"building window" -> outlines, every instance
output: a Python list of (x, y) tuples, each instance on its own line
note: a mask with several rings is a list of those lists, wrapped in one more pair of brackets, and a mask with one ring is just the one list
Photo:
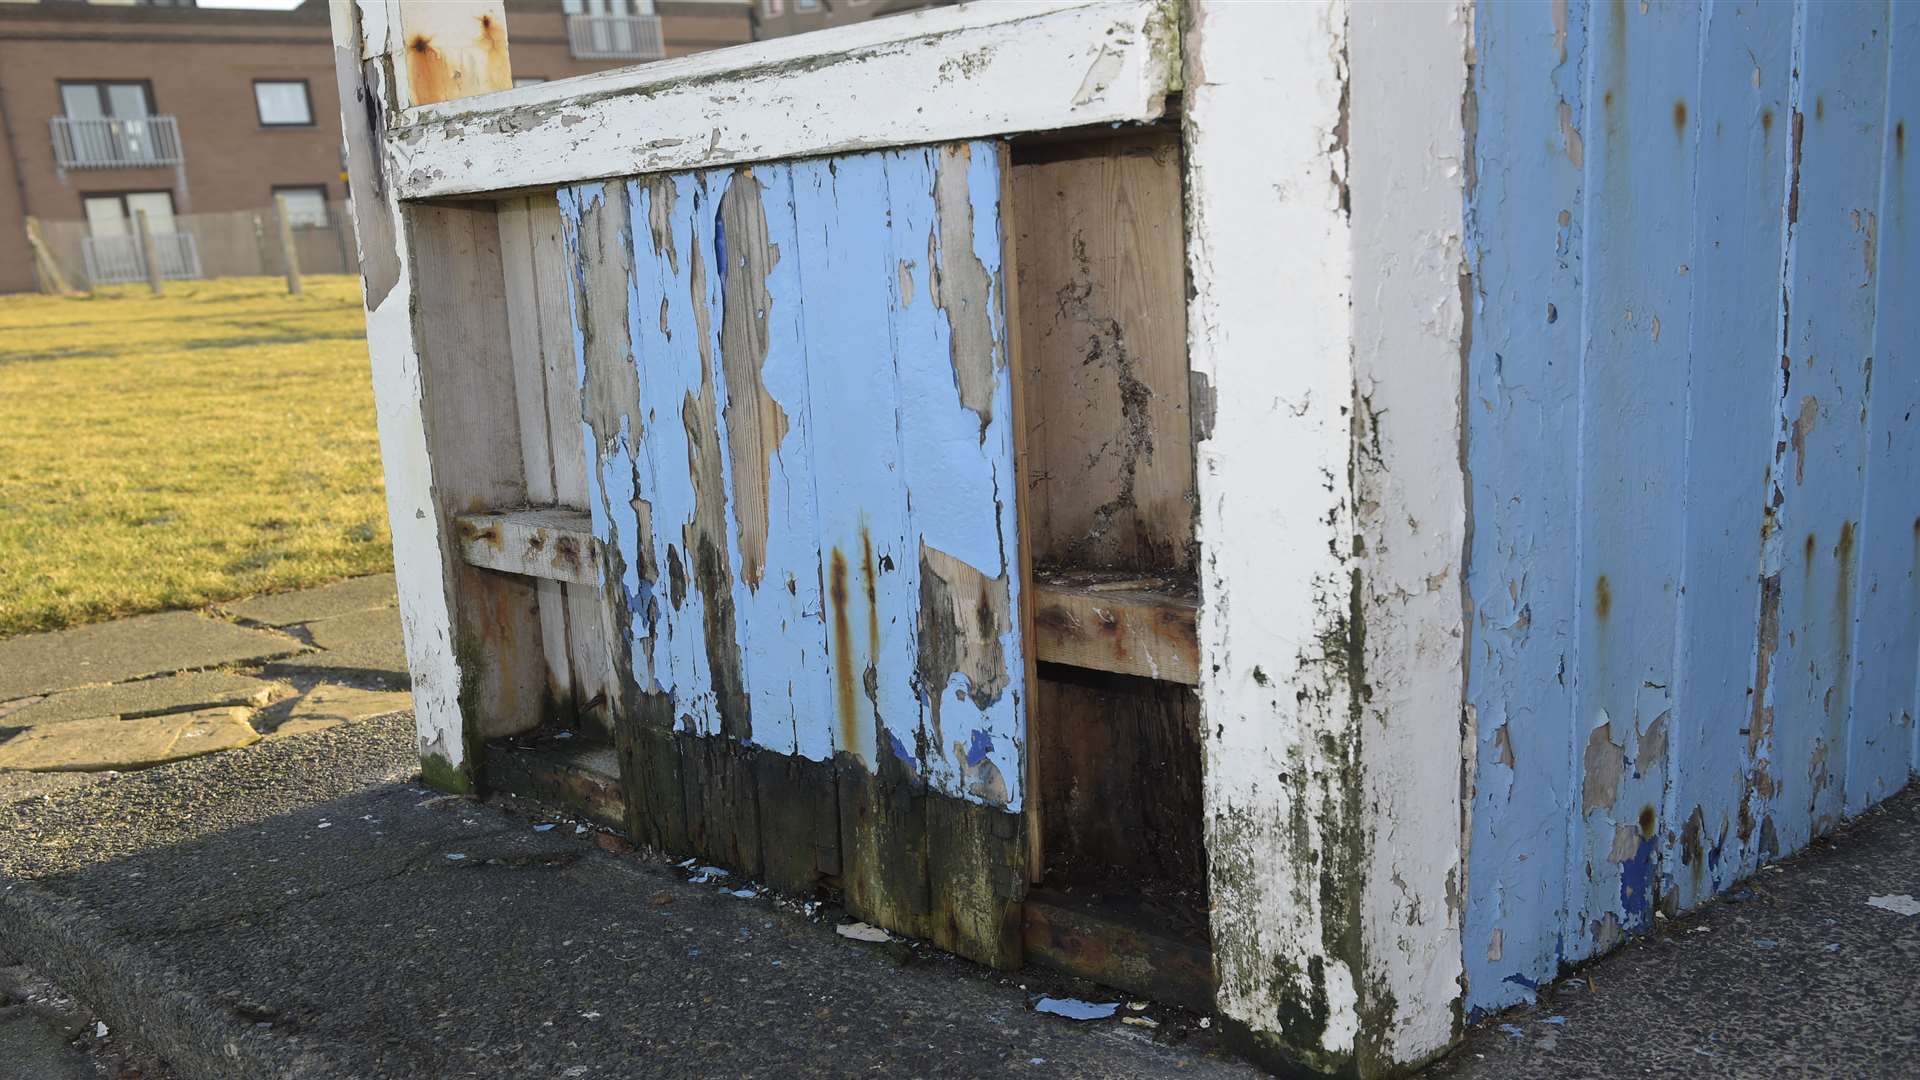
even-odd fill
[(813, 11), (819, 7), (819, 0), (795, 0), (795, 12)]
[(275, 197), (284, 197), (289, 221), (294, 228), (319, 228), (328, 226), (330, 222), (328, 210), (326, 188), (322, 185), (299, 185), (295, 186), (275, 186), (272, 190)]
[(540, 76), (514, 76), (512, 84), (515, 87), (520, 87), (542, 83), (548, 81), (546, 77)]
[(784, 13), (784, 0), (763, 0), (763, 12), (765, 17), (772, 18), (781, 17)]
[(73, 82), (61, 81), (59, 87), (65, 117), (82, 120), (107, 119), (126, 120), (152, 116), (152, 99), (148, 83), (131, 81)]
[(158, 236), (175, 232), (173, 199), (170, 191), (154, 191), (83, 195), (83, 207), (91, 237), (131, 236), (137, 231), (136, 212), (146, 211), (150, 231)]
[(288, 80), (284, 81), (256, 80), (253, 85), (259, 121), (262, 126), (313, 126), (313, 117), (307, 82), (303, 80)]

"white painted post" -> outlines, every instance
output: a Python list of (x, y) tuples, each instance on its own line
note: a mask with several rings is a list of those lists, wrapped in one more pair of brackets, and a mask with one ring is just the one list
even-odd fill
[(1219, 1008), (1273, 1054), (1316, 1069), (1382, 1076), (1444, 1049), (1451, 1039), (1460, 949), (1464, 485), (1460, 468), (1461, 116), (1470, 21), (1463, 5), (1198, 2), (1186, 41), (1191, 361), (1197, 387), (1199, 534), (1203, 550), (1200, 685), (1207, 738), (1205, 796)]
[(138, 238), (143, 258), (146, 277), (153, 295), (157, 296), (164, 295), (163, 280), (159, 259), (159, 254), (155, 245), (147, 211), (139, 208), (135, 213)]
[(303, 290), (296, 243), (284, 193), (274, 195), (280, 243), (282, 250), (288, 292), (292, 295), (300, 295)]

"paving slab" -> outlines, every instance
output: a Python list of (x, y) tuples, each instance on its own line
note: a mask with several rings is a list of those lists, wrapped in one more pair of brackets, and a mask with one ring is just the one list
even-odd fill
[(314, 686), (293, 703), (284, 720), (266, 736), (271, 739), (313, 733), (343, 724), (406, 711), (413, 707), (410, 692), (370, 690), (330, 683), (322, 683)]
[(158, 674), (221, 666), (287, 655), (303, 648), (297, 640), (276, 633), (251, 629), (191, 612), (168, 612), (43, 634), (24, 635), (0, 642), (0, 702), (89, 685), (120, 682)]
[(10, 710), (0, 705), (0, 726), (29, 726), (90, 718), (145, 716), (217, 706), (263, 706), (293, 692), (287, 685), (228, 671), (201, 671), (61, 692), (42, 696)]
[(397, 603), (395, 579), (392, 573), (351, 579), (321, 587), (283, 593), (263, 595), (217, 605), (219, 609), (239, 618), (277, 627), (306, 623), (374, 609), (395, 607)]
[(0, 769), (51, 772), (91, 772), (136, 770), (213, 752), (244, 747), (259, 741), (261, 736), (247, 723), (251, 710), (243, 707), (225, 707), (133, 719), (106, 718), (84, 719), (27, 728), (0, 742)]
[(265, 667), (262, 673), (271, 677), (320, 678), (388, 689), (404, 689), (410, 685), (399, 614), (395, 609), (377, 609), (306, 623), (293, 629), (309, 637), (318, 650), (274, 661)]
[(669, 864), (609, 853), (567, 824), (544, 831), (502, 809), (392, 781), (414, 769), (411, 725), (377, 720), (170, 766), (0, 811), (0, 874), (0, 944), (58, 977), (112, 1023), (137, 1022), (143, 1040), (186, 1077), (278, 1076), (379, 1078), (717, 1076), (1122, 1077), (1254, 1077), (1252, 1069), (1196, 1040), (1171, 1046), (1117, 1022), (1081, 1024), (1035, 1013), (1019, 982), (957, 961), (921, 960), (837, 936), (831, 925), (764, 897), (735, 898)]

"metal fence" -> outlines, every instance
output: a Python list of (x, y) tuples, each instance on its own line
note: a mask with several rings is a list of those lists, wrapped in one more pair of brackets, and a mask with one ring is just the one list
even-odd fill
[[(211, 278), (240, 275), (282, 275), (285, 271), (275, 212), (271, 206), (255, 210), (173, 215), (170, 235), (184, 238), (179, 243), (191, 245), (194, 273), (190, 276)], [(53, 257), (71, 281), (99, 284), (144, 280), (144, 266), (134, 257), (135, 276), (128, 278), (116, 277), (128, 256), (118, 248), (103, 258), (100, 241), (116, 241), (138, 253), (130, 237), (93, 237), (85, 220), (44, 221), (39, 229)], [(326, 222), (294, 227), (295, 251), (304, 274), (357, 273), (354, 238), (345, 203), (329, 203)], [(166, 269), (167, 247), (160, 247), (166, 277), (183, 276)], [(168, 227), (163, 219), (154, 223), (156, 227)], [(95, 276), (96, 268), (107, 277)]]
[[(82, 237), (81, 247), (87, 280), (96, 285), (133, 283), (146, 280), (147, 274), (141, 239), (138, 235)], [(195, 237), (189, 233), (166, 233), (152, 235), (160, 275), (168, 280), (195, 279), (203, 276)]]

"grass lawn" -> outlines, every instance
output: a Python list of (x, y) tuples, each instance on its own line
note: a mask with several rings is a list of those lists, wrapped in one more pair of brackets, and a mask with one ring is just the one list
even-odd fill
[(391, 559), (358, 281), (342, 275), (307, 277), (303, 297), (288, 296), (282, 278), (245, 278), (169, 283), (165, 298), (153, 298), (144, 287), (104, 290), (96, 297), (0, 296), (0, 637), (322, 583), (390, 568)]

